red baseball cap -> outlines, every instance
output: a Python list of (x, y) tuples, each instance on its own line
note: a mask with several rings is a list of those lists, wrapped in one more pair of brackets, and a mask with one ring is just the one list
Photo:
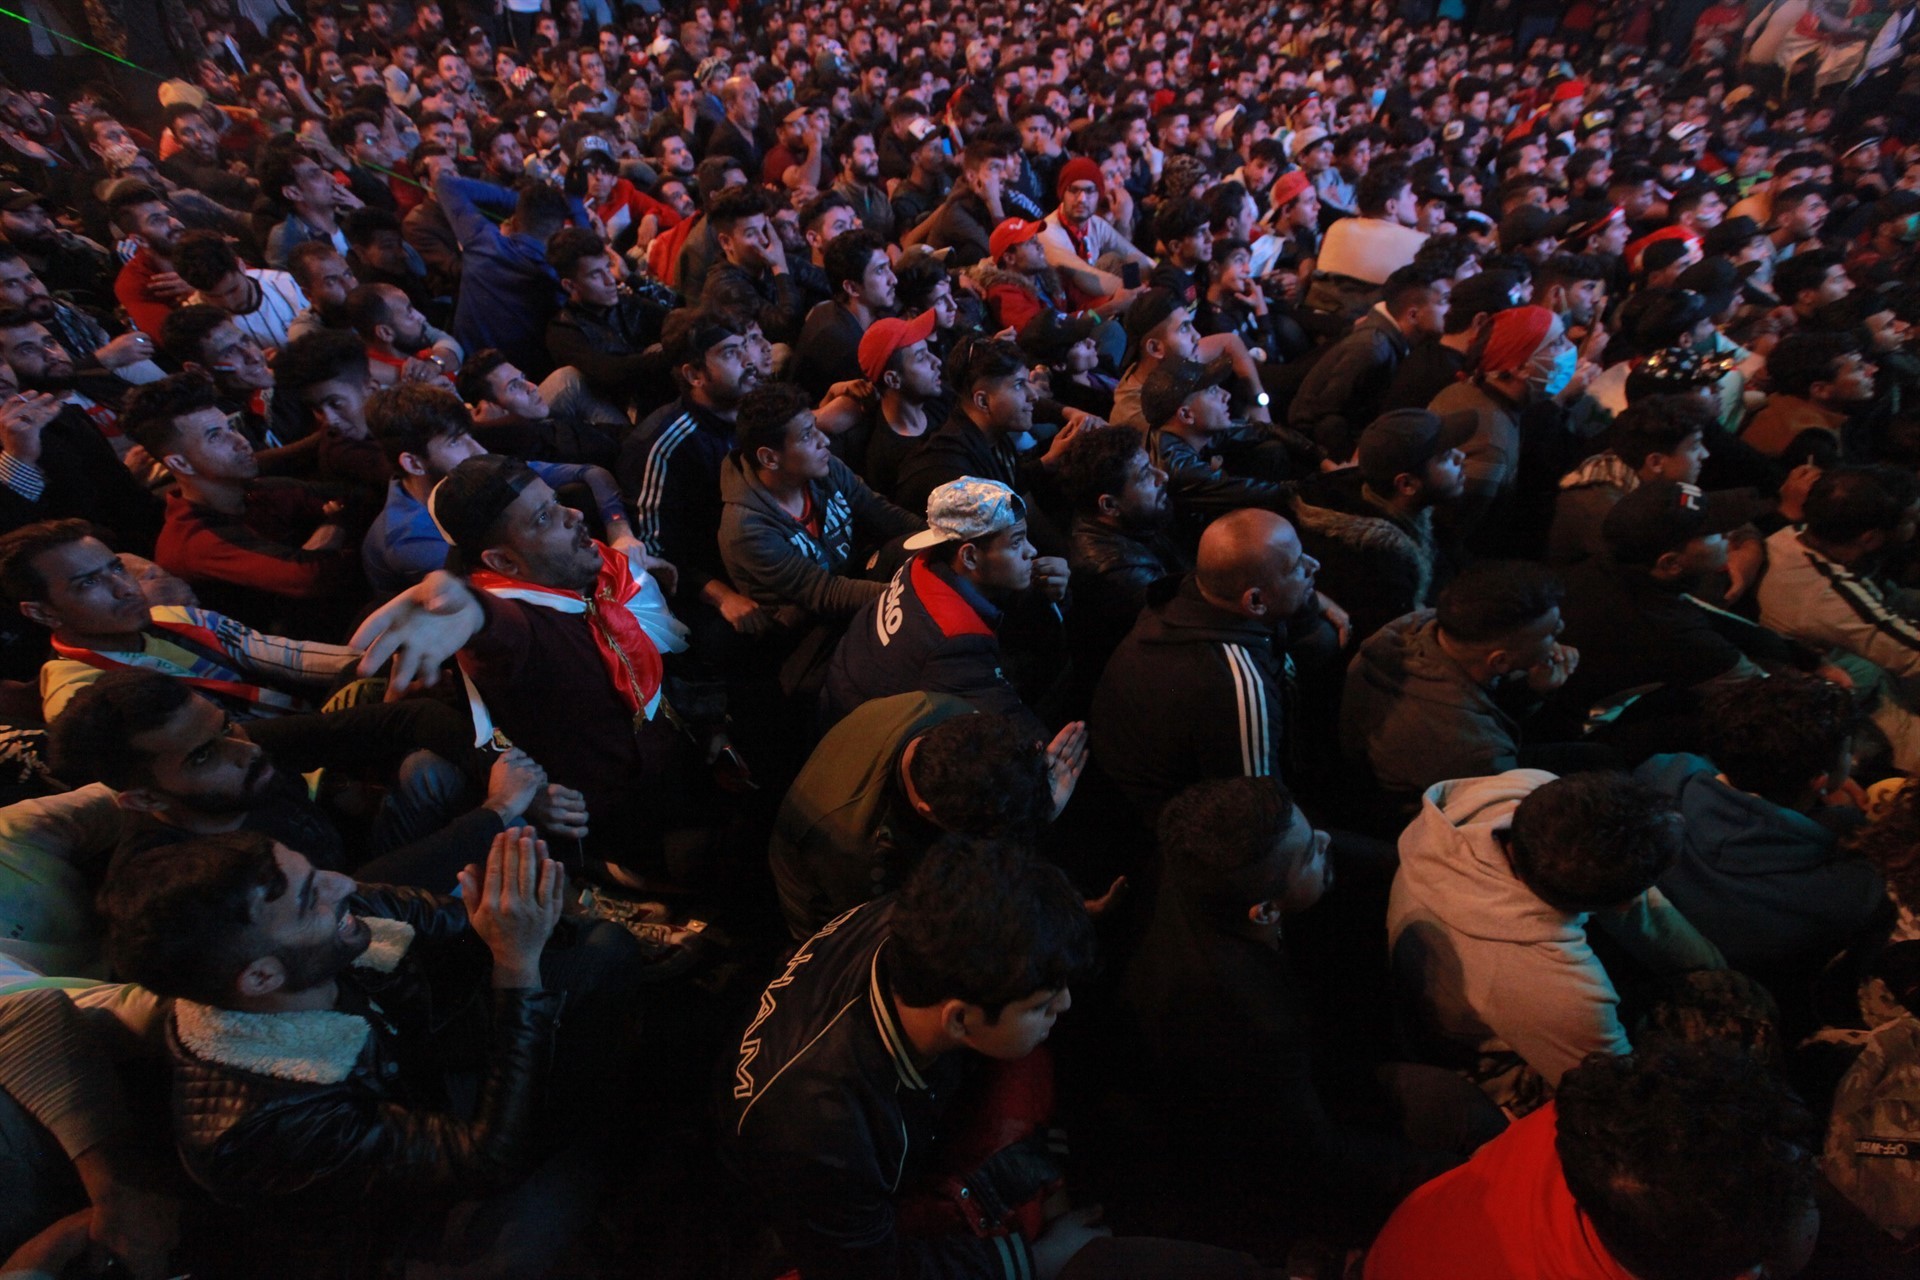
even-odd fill
[(1015, 217), (1003, 220), (991, 234), (989, 244), (990, 256), (996, 260), (1006, 251), (1033, 238), (1043, 229), (1044, 224), (1039, 221), (1029, 221)]
[(1269, 199), (1270, 208), (1278, 210), (1293, 202), (1309, 187), (1310, 180), (1303, 170), (1295, 169), (1277, 178), (1271, 187)]
[(857, 361), (864, 377), (870, 382), (877, 383), (893, 355), (902, 349), (926, 340), (933, 334), (936, 324), (935, 313), (930, 309), (911, 319), (888, 317), (874, 321), (863, 335), (858, 348)]

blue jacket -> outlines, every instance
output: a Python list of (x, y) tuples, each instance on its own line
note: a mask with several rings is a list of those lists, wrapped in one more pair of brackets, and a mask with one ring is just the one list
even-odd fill
[[(517, 200), (514, 193), (489, 183), (442, 173), (435, 185), (435, 196), (460, 242), (463, 267), (451, 332), (469, 353), (495, 347), (532, 379), (544, 377), (553, 367), (544, 342), (547, 324), (563, 300), (556, 275), (546, 262), (544, 243), (526, 234), (503, 234), (483, 209), (510, 216)], [(585, 226), (584, 213), (576, 208), (575, 219)]]
[(1700, 932), (1722, 950), (1732, 967), (1758, 973), (1818, 965), (1853, 940), (1887, 897), (1880, 872), (1862, 858), (1840, 852), (1836, 828), (1720, 781), (1714, 763), (1692, 754), (1668, 754), (1651, 757), (1635, 771), (1636, 779), (1673, 799), (1686, 821), (1684, 850), (1656, 885)]

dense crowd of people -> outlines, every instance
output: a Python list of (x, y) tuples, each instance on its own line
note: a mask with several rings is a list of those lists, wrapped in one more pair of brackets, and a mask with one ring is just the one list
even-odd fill
[(0, 1276), (227, 1276), (1472, 1280), (1911, 1276), (1920, 1262), (1920, 291), (1920, 67), (1911, 8), (1880, 0), (1339, 0), (1333, 3), (637, 0), (29, 0), (0, 14), (0, 1248)]

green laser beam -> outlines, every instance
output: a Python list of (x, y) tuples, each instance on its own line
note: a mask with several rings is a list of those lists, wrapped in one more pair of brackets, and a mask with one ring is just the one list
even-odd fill
[(36, 27), (52, 37), (78, 46), (83, 49), (164, 81), (170, 78), (118, 55), (55, 29), (12, 10), (0, 6), (0, 15), (11, 18), (31, 27)]

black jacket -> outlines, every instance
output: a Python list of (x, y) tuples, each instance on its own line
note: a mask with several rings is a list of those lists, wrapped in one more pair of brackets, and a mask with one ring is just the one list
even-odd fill
[(1234, 474), (1225, 468), (1220, 448), (1231, 444), (1254, 449), (1267, 434), (1265, 427), (1250, 426), (1216, 433), (1207, 452), (1200, 451), (1171, 431), (1157, 428), (1148, 434), (1148, 453), (1154, 465), (1167, 473), (1166, 489), (1178, 523), (1178, 538), (1190, 549), (1196, 545), (1202, 528), (1214, 519), (1244, 507), (1257, 507), (1283, 513), (1289, 510), (1295, 488), (1292, 484)]
[(37, 521), (71, 517), (89, 520), (112, 531), (118, 549), (150, 556), (163, 519), (160, 503), (138, 483), (116, 457), (113, 448), (80, 410), (69, 404), (42, 432), (42, 450), (37, 466), (45, 488), (32, 500), (9, 485), (0, 485), (0, 534)]
[(664, 357), (657, 349), (666, 309), (649, 298), (624, 293), (613, 306), (601, 309), (570, 302), (549, 321), (545, 340), (556, 367), (576, 366), (594, 393), (619, 406), (634, 404), (643, 381), (667, 388), (672, 385)]
[[(999, 481), (1018, 493), (1028, 505), (1029, 536), (1042, 555), (1062, 555), (1066, 541), (1046, 512), (1054, 491), (1036, 450), (1020, 455), (1004, 437), (996, 439), (983, 431), (956, 405), (943, 425), (923, 436), (919, 444), (901, 465), (893, 499), (901, 508), (924, 515), (931, 492), (942, 485), (967, 476)], [(1036, 408), (1036, 415), (1045, 412), (1046, 404)]]
[(1439, 551), (1431, 508), (1403, 520), (1372, 499), (1357, 470), (1349, 469), (1315, 476), (1303, 482), (1293, 508), (1294, 521), (1305, 549), (1321, 564), (1319, 583), (1350, 614), (1355, 642), (1363, 641), (1390, 621), (1416, 609), (1430, 606), (1451, 572), (1451, 561)]
[(914, 1238), (896, 1230), (897, 1199), (923, 1177), (937, 1158), (938, 1121), (978, 1061), (967, 1053), (948, 1053), (926, 1070), (915, 1065), (894, 1014), (886, 970), (892, 900), (883, 898), (843, 914), (803, 945), (765, 992), (722, 1081), (718, 1102), (723, 1160), (751, 1187), (770, 1214), (788, 1258), (808, 1280), (1020, 1280), (1033, 1274), (1027, 1243), (1017, 1235), (993, 1238), (962, 1233)]
[[(536, 1137), (535, 1114), (562, 995), (552, 991), (492, 991), (490, 1017), (476, 942), (457, 900), (413, 890), (369, 886), (349, 902), (356, 915), (410, 926), (411, 945), (376, 934), (376, 945), (339, 980), (340, 994), (333, 1011), (267, 1016), (280, 1021), (267, 1036), (258, 1015), (236, 1015), (181, 1000), (167, 1024), (174, 1075), (174, 1125), (180, 1157), (189, 1172), (217, 1201), (253, 1211), (236, 1228), (275, 1252), (245, 1251), (254, 1258), (274, 1256), (277, 1275), (362, 1277), (380, 1274), (384, 1255), (423, 1214), (508, 1186), (526, 1169)], [(462, 1035), (472, 1037), (484, 1063), (478, 1101), (470, 1120), (457, 1117), (444, 1104), (442, 1074)]]
[[(1316, 1040), (1311, 1025), (1309, 992), (1295, 975), (1280, 940), (1260, 938), (1241, 911), (1231, 924), (1223, 918), (1231, 908), (1207, 908), (1179, 882), (1179, 868), (1171, 867), (1145, 940), (1125, 976), (1122, 1000), (1136, 1033), (1133, 1069), (1146, 1097), (1154, 1098), (1152, 1131), (1178, 1163), (1182, 1152), (1206, 1169), (1232, 1168), (1261, 1185), (1286, 1185), (1289, 1199), (1316, 1194), (1361, 1203), (1363, 1212), (1382, 1216), (1401, 1196), (1458, 1161), (1444, 1152), (1416, 1149), (1395, 1136), (1342, 1124), (1331, 1116), (1316, 1077)], [(1325, 1082), (1346, 1093), (1366, 1071), (1326, 1071)]]
[(1147, 601), (1149, 587), (1161, 579), (1181, 574), (1191, 567), (1183, 553), (1161, 532), (1133, 533), (1101, 520), (1077, 517), (1071, 527), (1069, 560), (1074, 607), (1066, 622), (1076, 677), (1090, 689), (1115, 649), (1132, 629)]
[(1093, 757), (1150, 824), (1167, 801), (1196, 781), (1237, 776), (1280, 776), (1293, 679), (1290, 664), (1271, 623), (1234, 614), (1203, 599), (1191, 574), (1174, 589), (1169, 582), (1152, 591), (1147, 608), (1113, 654), (1099, 682), (1089, 722)]

